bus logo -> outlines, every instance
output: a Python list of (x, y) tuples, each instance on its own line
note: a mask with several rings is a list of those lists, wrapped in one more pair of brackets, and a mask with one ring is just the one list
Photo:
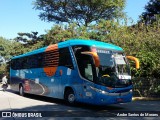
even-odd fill
[(2, 117), (11, 117), (11, 112), (2, 112)]

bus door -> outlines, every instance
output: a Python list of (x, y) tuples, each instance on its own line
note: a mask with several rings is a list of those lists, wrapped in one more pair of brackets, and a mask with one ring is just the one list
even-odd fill
[[(74, 46), (73, 49), (74, 53), (76, 58), (77, 64), (79, 75), (82, 81), (82, 87), (81, 91), (83, 95), (84, 100), (94, 99), (94, 97), (96, 94), (97, 93), (90, 88), (94, 87), (94, 71), (93, 73), (95, 66), (94, 68), (94, 63), (92, 55), (88, 54), (85, 53), (87, 53), (90, 51), (90, 47), (86, 46)], [(86, 52), (87, 50), (88, 52)]]
[(95, 84), (94, 83), (94, 69), (92, 61), (92, 57), (87, 55), (83, 55), (82, 59), (83, 57), (83, 59), (81, 63), (79, 61), (79, 68), (81, 75), (82, 76), (84, 80), (83, 81), (83, 91), (84, 95), (83, 93), (85, 99), (87, 100), (92, 99), (94, 99), (95, 95), (96, 97), (96, 92), (91, 88), (94, 88)]
[(83, 88), (84, 98), (86, 100), (94, 99), (94, 97), (96, 96), (96, 92), (91, 88), (95, 88), (94, 87), (95, 84), (93, 82), (87, 81), (84, 80)]

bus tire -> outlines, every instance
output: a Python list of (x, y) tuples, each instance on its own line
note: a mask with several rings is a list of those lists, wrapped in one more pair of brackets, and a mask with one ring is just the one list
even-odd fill
[(75, 103), (75, 95), (72, 89), (67, 89), (69, 90), (65, 91), (65, 98), (66, 102), (72, 105)]
[(20, 85), (19, 90), (19, 94), (20, 96), (24, 96), (24, 89), (22, 85)]

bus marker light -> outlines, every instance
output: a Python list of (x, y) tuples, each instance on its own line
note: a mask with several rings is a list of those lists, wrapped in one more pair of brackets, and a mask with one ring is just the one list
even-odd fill
[(112, 90), (114, 88), (108, 87), (107, 88), (108, 90)]
[(117, 102), (123, 102), (123, 99), (121, 98), (117, 98)]
[(79, 93), (80, 97), (84, 97), (82, 96), (84, 95), (80, 94)]

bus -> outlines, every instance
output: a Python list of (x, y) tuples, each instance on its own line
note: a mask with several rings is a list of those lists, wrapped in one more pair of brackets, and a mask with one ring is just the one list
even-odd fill
[(77, 102), (99, 105), (106, 105), (110, 104), (130, 102), (132, 99), (132, 85), (130, 68), (128, 58), (134, 60), (136, 64), (136, 68), (140, 67), (139, 66), (139, 62), (137, 58), (130, 56), (126, 56), (123, 49), (121, 47), (103, 42), (92, 40), (71, 39), (66, 41), (51, 45), (17, 56), (16, 56), (11, 59), (10, 74), (10, 79), (11, 89), (18, 92), (22, 96), (27, 93), (61, 99), (65, 99), (68, 103), (73, 104)]

